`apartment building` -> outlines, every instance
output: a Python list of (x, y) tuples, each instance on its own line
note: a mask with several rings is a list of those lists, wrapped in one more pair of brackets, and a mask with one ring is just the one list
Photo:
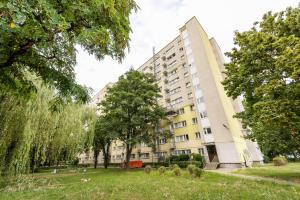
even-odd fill
[[(217, 43), (213, 38), (209, 39), (202, 27), (194, 16), (179, 29), (180, 34), (141, 66), (137, 70), (147, 73), (152, 73), (156, 76), (158, 84), (161, 90), (162, 97), (158, 100), (161, 105), (167, 109), (169, 118), (171, 122), (163, 124), (161, 128), (170, 130), (173, 134), (172, 138), (161, 138), (157, 143), (157, 149), (154, 153), (152, 149), (145, 144), (139, 144), (133, 149), (132, 156), (132, 160), (141, 160), (144, 162), (157, 162), (160, 157), (171, 155), (198, 153), (202, 154), (205, 158), (207, 163), (214, 162), (218, 162), (220, 167), (241, 167), (246, 165), (250, 165), (254, 162), (260, 163), (264, 160), (257, 144), (244, 138), (249, 132), (243, 129), (238, 119), (232, 117), (236, 112), (240, 112), (243, 108), (239, 99), (234, 101), (227, 96), (221, 83), (224, 78), (222, 72), (224, 69), (224, 63), (223, 56)], [(111, 163), (119, 163), (124, 160), (125, 148), (121, 142), (115, 141), (112, 146), (111, 159)]]

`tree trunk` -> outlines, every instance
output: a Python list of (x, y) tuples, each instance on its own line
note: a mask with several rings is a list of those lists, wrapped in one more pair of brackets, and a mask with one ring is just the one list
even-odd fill
[(110, 143), (107, 143), (103, 148), (102, 146), (102, 150), (104, 158), (104, 168), (107, 169), (109, 164), (110, 156)]
[(94, 169), (96, 169), (98, 164), (98, 160), (99, 152), (101, 151), (97, 150), (95, 151), (94, 152)]
[(132, 149), (131, 145), (127, 144), (126, 147), (126, 157), (125, 161), (126, 161), (125, 165), (126, 167), (124, 168), (129, 169), (129, 164), (131, 155)]

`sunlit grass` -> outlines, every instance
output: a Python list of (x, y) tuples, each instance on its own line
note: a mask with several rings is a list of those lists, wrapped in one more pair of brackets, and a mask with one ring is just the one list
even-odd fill
[[(269, 182), (248, 180), (235, 177), (225, 176), (213, 173), (205, 172), (201, 178), (191, 178), (187, 171), (183, 171), (182, 175), (178, 177), (174, 176), (169, 170), (165, 175), (160, 175), (156, 170), (148, 174), (141, 170), (133, 170), (125, 171), (118, 169), (99, 170), (88, 169), (86, 173), (64, 170), (57, 174), (52, 174), (48, 172), (40, 173), (33, 175), (23, 176), (18, 182), (14, 181), (4, 187), (4, 183), (0, 192), (0, 199), (10, 200), (11, 199), (38, 199), (42, 200), (47, 199), (112, 199), (118, 200), (127, 199), (137, 200), (146, 199), (156, 200), (165, 199), (180, 199), (184, 200), (207, 199), (244, 199), (261, 199), (299, 199), (300, 193), (300, 186), (281, 185)], [(88, 181), (83, 183), (83, 179)]]
[(269, 164), (257, 166), (252, 168), (242, 169), (236, 171), (233, 173), (255, 176), (267, 177), (284, 180), (300, 183), (300, 164), (299, 162), (297, 163), (288, 163), (287, 165), (283, 166), (274, 166), (273, 164)]

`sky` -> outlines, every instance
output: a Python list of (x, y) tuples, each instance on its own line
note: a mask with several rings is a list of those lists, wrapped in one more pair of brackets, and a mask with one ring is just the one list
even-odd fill
[(93, 95), (101, 89), (109, 82), (116, 82), (119, 76), (128, 70), (131, 66), (136, 69), (149, 59), (152, 55), (152, 49), (154, 46), (157, 52), (175, 38), (179, 33), (179, 28), (183, 26), (189, 19), (195, 16), (206, 31), (209, 37), (214, 37), (218, 43), (223, 53), (231, 50), (233, 46), (234, 31), (244, 31), (249, 30), (255, 21), (260, 21), (264, 13), (271, 11), (275, 12), (283, 10), (290, 6), (295, 7), (299, 4), (299, 0), (203, 0), (135, 0), (140, 8), (136, 13), (132, 13), (130, 20), (132, 31), (130, 45), (130, 51), (126, 50), (127, 54), (123, 62), (119, 63), (107, 56), (102, 60), (96, 60), (94, 56), (89, 54), (78, 47), (77, 62), (75, 69), (77, 81), (81, 84), (90, 87), (94, 90)]

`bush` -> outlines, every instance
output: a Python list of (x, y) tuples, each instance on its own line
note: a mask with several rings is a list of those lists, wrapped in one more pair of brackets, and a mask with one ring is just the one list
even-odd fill
[(286, 158), (282, 156), (278, 156), (274, 158), (273, 159), (273, 164), (276, 166), (282, 166), (287, 164), (288, 162)]
[(179, 165), (175, 164), (172, 164), (171, 166), (171, 170), (175, 169), (176, 168), (180, 168)]
[(180, 176), (181, 174), (181, 169), (179, 167), (175, 167), (173, 170), (173, 174), (176, 176)]
[(192, 164), (196, 166), (196, 167), (203, 168), (203, 163), (200, 161), (175, 161), (177, 162), (172, 162), (172, 164), (176, 164), (177, 165), (181, 168), (187, 168), (188, 165)]
[(192, 154), (193, 158), (193, 161), (198, 161), (202, 162), (204, 160), (203, 156), (200, 155), (202, 154), (198, 154), (194, 153)]
[(151, 166), (149, 165), (147, 165), (144, 169), (145, 173), (150, 174), (151, 170)]
[(169, 157), (171, 158), (169, 158), (171, 162), (176, 161), (188, 161), (190, 157), (188, 156), (190, 155), (184, 154), (180, 155), (173, 155)]
[(194, 167), (193, 170), (192, 174), (193, 174), (194, 177), (200, 177), (202, 174), (203, 170), (202, 169), (198, 167)]
[(161, 166), (161, 168), (160, 166), (158, 170), (160, 175), (164, 174), (166, 170), (167, 169), (163, 166)]
[(189, 164), (187, 167), (187, 169), (190, 175), (194, 174), (193, 173), (193, 170), (196, 166), (192, 164)]

